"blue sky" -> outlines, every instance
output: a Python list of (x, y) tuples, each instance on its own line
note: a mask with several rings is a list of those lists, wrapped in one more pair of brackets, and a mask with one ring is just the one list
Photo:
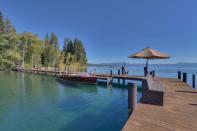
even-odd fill
[(88, 59), (90, 63), (113, 62), (121, 62), (125, 61), (130, 63), (134, 62), (141, 63), (145, 60), (140, 60), (128, 59), (127, 56), (140, 50), (148, 46), (155, 49), (159, 50), (172, 56), (172, 58), (167, 60), (155, 60), (151, 63), (197, 62), (197, 7), (196, 9), (197, 1), (195, 0), (0, 0), (0, 10), (3, 12), (4, 16), (9, 18), (15, 26), (18, 32), (29, 31), (39, 34), (40, 38), (44, 38), (45, 34), (53, 31), (58, 35), (61, 46), (65, 37), (65, 36), (73, 38), (77, 37), (83, 41), (87, 52)]

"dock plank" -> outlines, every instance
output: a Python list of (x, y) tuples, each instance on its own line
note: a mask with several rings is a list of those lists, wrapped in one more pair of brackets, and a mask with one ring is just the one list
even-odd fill
[(124, 75), (116, 75), (102, 74), (94, 74), (96, 75), (92, 75), (94, 76), (101, 79), (107, 79), (108, 77), (112, 77), (114, 79), (121, 79), (130, 80), (134, 80), (141, 81), (146, 79), (146, 77), (142, 76), (138, 76)]
[(164, 106), (159, 106), (147, 104), (140, 103), (138, 104), (136, 109), (130, 117), (122, 130), (125, 131), (145, 131), (143, 130), (150, 131), (158, 131), (162, 130), (171, 131), (197, 131), (197, 92), (188, 85), (176, 79), (162, 78), (161, 77), (162, 84), (163, 82), (164, 92)]

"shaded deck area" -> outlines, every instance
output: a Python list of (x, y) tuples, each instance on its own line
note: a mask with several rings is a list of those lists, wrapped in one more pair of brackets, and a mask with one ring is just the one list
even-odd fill
[(197, 129), (197, 91), (192, 88), (188, 85), (176, 79), (162, 78), (160, 78), (164, 91), (164, 95), (163, 106), (154, 105), (148, 104), (138, 103), (137, 107), (129, 118), (127, 122), (122, 130), (125, 131), (161, 131), (165, 130), (174, 131), (174, 130), (181, 131), (196, 131)]

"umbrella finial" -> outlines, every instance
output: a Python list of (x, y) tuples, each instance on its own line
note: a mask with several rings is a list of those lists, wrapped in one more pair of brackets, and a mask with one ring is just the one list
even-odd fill
[(150, 49), (150, 47), (148, 45), (147, 47), (142, 50), (145, 50)]

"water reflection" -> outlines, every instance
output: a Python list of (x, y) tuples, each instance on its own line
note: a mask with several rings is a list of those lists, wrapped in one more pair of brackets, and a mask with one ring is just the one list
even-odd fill
[(105, 85), (91, 85), (72, 83), (67, 83), (57, 82), (55, 78), (49, 76), (26, 73), (0, 72), (0, 80), (1, 84), (0, 89), (0, 121), (1, 129), (7, 131), (18, 130), (22, 131), (31, 130), (68, 130), (79, 130), (83, 129), (86, 130), (112, 130), (117, 131), (121, 130), (127, 119), (127, 104), (127, 94), (128, 96), (127, 88), (123, 87), (118, 87), (115, 85), (109, 88)]

